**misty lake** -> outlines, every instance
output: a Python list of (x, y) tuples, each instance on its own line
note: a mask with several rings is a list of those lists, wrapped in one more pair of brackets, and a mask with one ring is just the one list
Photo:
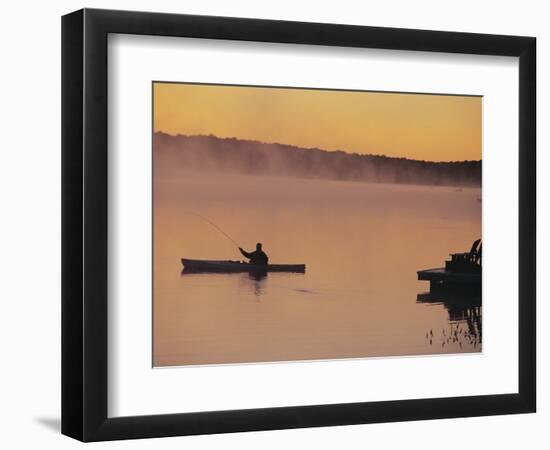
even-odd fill
[[(156, 178), (154, 190), (153, 361), (155, 366), (281, 361), (476, 352), (481, 351), (481, 309), (479, 304), (449, 302), (426, 295), (429, 283), (417, 280), (417, 270), (442, 266), (451, 252), (468, 251), (473, 241), (481, 236), (481, 190), (477, 188), (440, 187), (365, 183), (279, 177), (180, 173), (177, 177)], [(243, 260), (234, 244), (213, 227), (191, 213), (200, 214), (218, 225), (246, 250), (253, 251), (256, 242), (262, 242), (271, 263), (306, 263), (306, 274), (269, 273), (264, 278), (246, 274), (183, 274), (180, 258)]]

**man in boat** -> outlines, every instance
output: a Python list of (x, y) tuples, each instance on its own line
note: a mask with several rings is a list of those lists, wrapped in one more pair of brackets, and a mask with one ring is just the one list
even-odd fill
[(250, 264), (259, 265), (268, 265), (268, 257), (265, 252), (263, 252), (261, 243), (256, 243), (256, 250), (252, 252), (248, 252), (239, 247), (240, 252), (246, 257), (250, 259)]

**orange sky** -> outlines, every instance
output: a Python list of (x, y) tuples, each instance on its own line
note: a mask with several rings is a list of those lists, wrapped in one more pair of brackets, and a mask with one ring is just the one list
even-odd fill
[(402, 157), (435, 161), (481, 160), (482, 97), (405, 94), (367, 92), (227, 86), (167, 83), (154, 83), (154, 130), (174, 134), (211, 134), (221, 137), (233, 137), (332, 150)]

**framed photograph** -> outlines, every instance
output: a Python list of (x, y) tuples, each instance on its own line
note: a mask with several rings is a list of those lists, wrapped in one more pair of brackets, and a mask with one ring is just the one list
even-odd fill
[(83, 441), (93, 441), (536, 412), (536, 273), (535, 269), (536, 167), (536, 39), (525, 37), (262, 20), (84, 9), (62, 17), (62, 242), (62, 433)]

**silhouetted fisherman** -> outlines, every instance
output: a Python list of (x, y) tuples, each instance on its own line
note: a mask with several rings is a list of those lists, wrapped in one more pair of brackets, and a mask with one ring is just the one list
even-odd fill
[(240, 252), (247, 258), (249, 258), (251, 264), (260, 265), (268, 265), (268, 257), (265, 252), (263, 252), (261, 243), (257, 243), (255, 252), (247, 252), (239, 247)]

